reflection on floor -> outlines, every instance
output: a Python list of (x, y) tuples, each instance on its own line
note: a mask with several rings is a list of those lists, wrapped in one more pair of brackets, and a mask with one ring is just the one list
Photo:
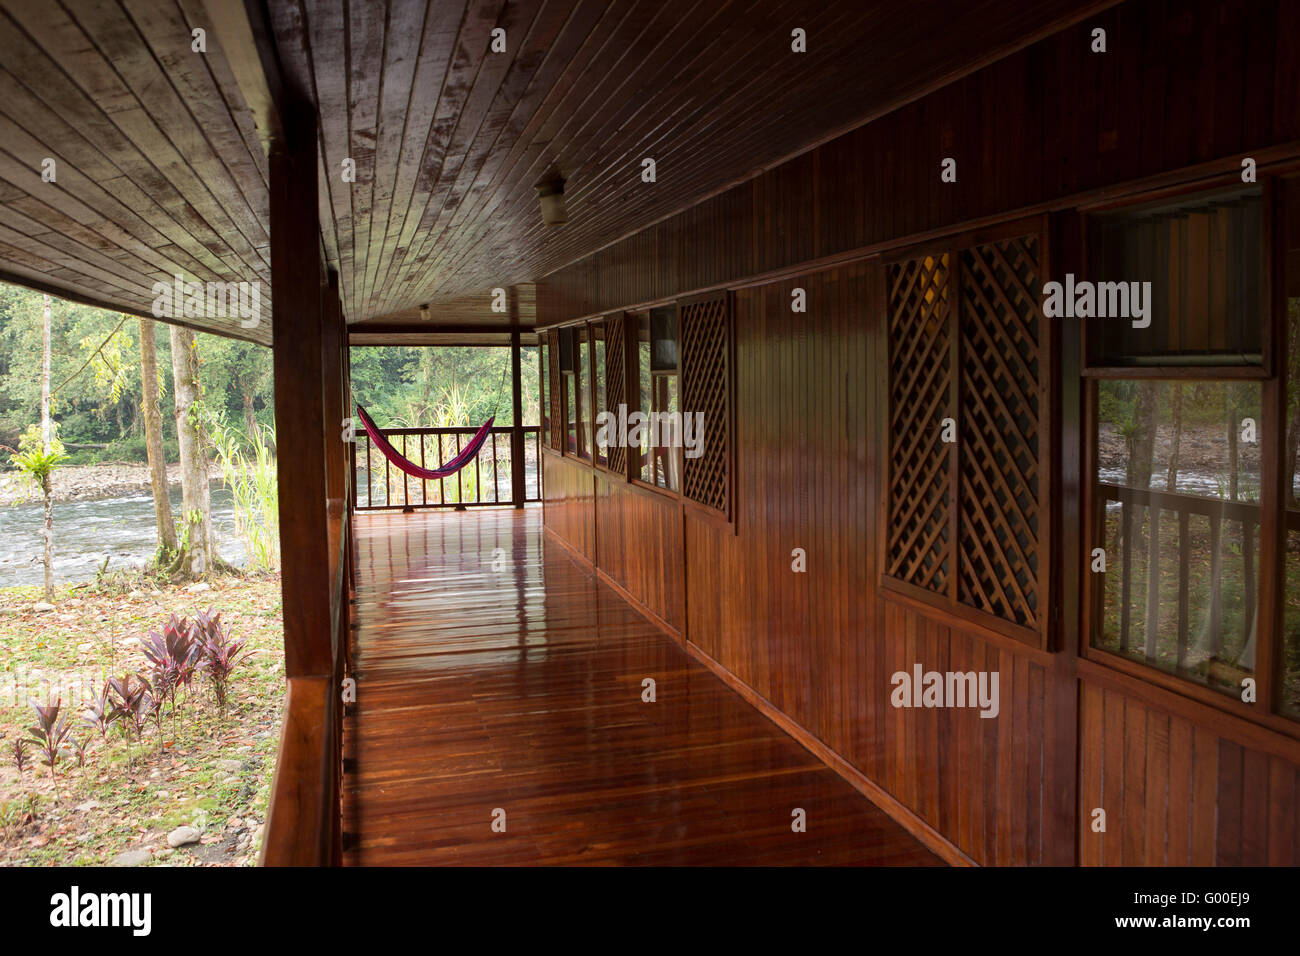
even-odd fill
[[(540, 509), (358, 515), (358, 618), (355, 651), (358, 704), (346, 723), (346, 754), (354, 760), (343, 787), (349, 864), (914, 865), (940, 862), (926, 848), (719, 681), (542, 531)], [(806, 813), (806, 833), (793, 830), (796, 809)], [(655, 702), (643, 702), (645, 680), (654, 680)]]

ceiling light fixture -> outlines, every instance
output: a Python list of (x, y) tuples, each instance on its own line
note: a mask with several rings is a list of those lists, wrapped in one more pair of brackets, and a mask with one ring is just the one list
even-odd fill
[(419, 305), (419, 316), (422, 321), (428, 321), (430, 317), (430, 311), (428, 303)]
[(535, 187), (540, 201), (543, 224), (550, 226), (560, 225), (567, 222), (567, 211), (563, 196), (565, 180), (557, 173), (537, 183)]

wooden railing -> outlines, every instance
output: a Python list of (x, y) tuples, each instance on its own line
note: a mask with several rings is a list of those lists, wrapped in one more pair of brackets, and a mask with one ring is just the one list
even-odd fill
[[(409, 476), (391, 464), (361, 431), (352, 446), (353, 509), (362, 511), (516, 504), (541, 500), (540, 427), (522, 426), (524, 468), (520, 488), (511, 454), (513, 428), (494, 427), (475, 459), (455, 474), (442, 479), (423, 480)], [(382, 432), (402, 456), (425, 468), (439, 468), (465, 448), (478, 430), (472, 427), (388, 428)]]
[(351, 514), (347, 495), (327, 500), (331, 592), (330, 601), (330, 645), (332, 668), (331, 675), (291, 676), (287, 679), (285, 714), (264, 833), (261, 861), (265, 866), (307, 866), (340, 865), (342, 861), (342, 678), (349, 669), (351, 606), (354, 578)]
[[(1126, 650), (1130, 645), (1134, 555), (1147, 558), (1145, 652), (1148, 659), (1156, 655), (1162, 571), (1161, 525), (1167, 521), (1177, 521), (1178, 558), (1177, 567), (1177, 668), (1185, 665), (1189, 644), (1190, 596), (1193, 563), (1191, 519), (1196, 515), (1205, 518), (1208, 525), (1209, 585), (1208, 629), (1211, 654), (1217, 658), (1223, 649), (1225, 633), (1223, 627), (1223, 571), (1225, 527), (1239, 539), (1241, 549), (1230, 557), (1242, 561), (1242, 595), (1248, 610), (1241, 623), (1243, 644), (1249, 641), (1256, 593), (1256, 545), (1261, 514), (1259, 504), (1098, 482), (1099, 498), (1104, 504), (1119, 502), (1120, 615), (1118, 634), (1120, 650)], [(1145, 549), (1134, 549), (1134, 540), (1145, 513), (1147, 525)], [(1103, 588), (1097, 588), (1097, 610), (1102, 612)]]

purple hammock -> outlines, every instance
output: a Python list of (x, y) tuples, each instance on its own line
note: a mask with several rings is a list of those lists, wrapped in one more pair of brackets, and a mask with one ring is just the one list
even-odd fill
[(467, 446), (450, 461), (437, 469), (428, 469), (415, 464), (400, 454), (386, 438), (362, 406), (357, 404), (357, 411), (367, 434), (373, 443), (389, 461), (405, 473), (414, 477), (427, 480), (440, 479), (453, 475), (476, 457), (479, 450), (490, 433), (495, 420), (492, 416), (481, 426)]

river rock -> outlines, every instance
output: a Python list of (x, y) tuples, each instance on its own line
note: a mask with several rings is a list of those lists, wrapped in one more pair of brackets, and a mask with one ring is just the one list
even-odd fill
[(238, 773), (242, 768), (242, 762), (235, 759), (220, 759), (213, 762), (215, 768), (231, 773)]
[(142, 865), (151, 862), (152, 858), (151, 854), (147, 850), (139, 849), (131, 849), (122, 852), (113, 857), (109, 865), (123, 867)]
[(75, 809), (78, 812), (87, 812), (102, 806), (97, 800), (90, 800), (76, 806)]
[(186, 591), (192, 593), (200, 593), (210, 591), (212, 587), (206, 582), (196, 582), (196, 583), (189, 585), (185, 588)]
[(32, 609), (36, 612), (43, 613), (53, 612), (55, 609), (55, 605), (45, 602), (38, 602), (34, 604)]
[(193, 827), (187, 826), (180, 826), (167, 835), (167, 842), (170, 848), (176, 848), (185, 845), (199, 842), (200, 836), (200, 831)]

